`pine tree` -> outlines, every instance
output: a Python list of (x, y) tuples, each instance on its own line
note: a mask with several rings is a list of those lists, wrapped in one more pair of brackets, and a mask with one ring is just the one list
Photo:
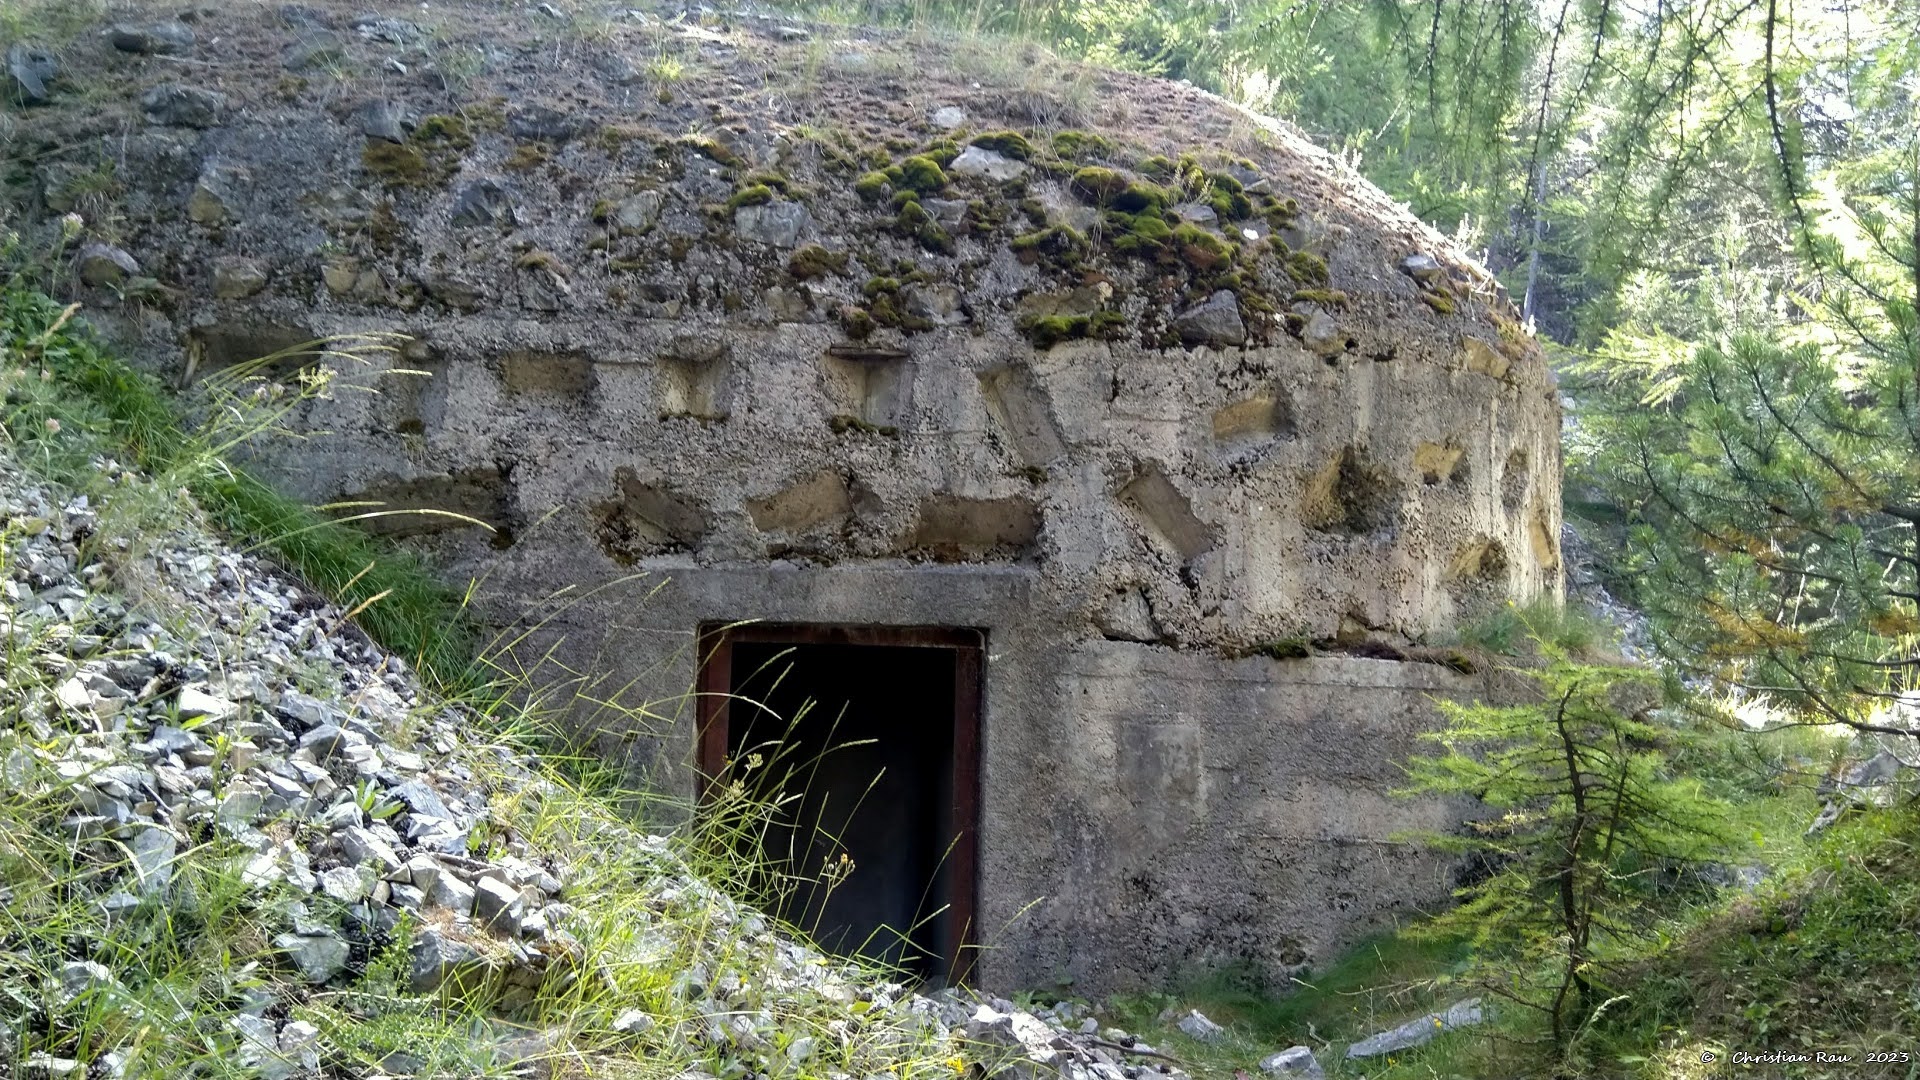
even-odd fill
[(1426, 842), (1490, 868), (1483, 879), (1461, 890), (1462, 903), (1422, 928), (1429, 935), (1465, 934), (1475, 945), (1474, 961), (1488, 991), (1542, 1015), (1555, 1051), (1565, 1054), (1605, 1000), (1613, 961), (1632, 955), (1650, 931), (1661, 888), (1675, 869), (1721, 854), (1730, 844), (1724, 805), (1703, 793), (1696, 782), (1670, 775), (1668, 751), (1683, 734), (1653, 717), (1662, 692), (1656, 675), (1643, 669), (1584, 662), (1534, 614), (1527, 629), (1538, 651), (1537, 663), (1508, 668), (1529, 691), (1518, 705), (1441, 703), (1447, 726), (1427, 736), (1440, 752), (1411, 759), (1409, 794), (1470, 796), (1489, 813), (1471, 820), (1464, 833), (1429, 835)]

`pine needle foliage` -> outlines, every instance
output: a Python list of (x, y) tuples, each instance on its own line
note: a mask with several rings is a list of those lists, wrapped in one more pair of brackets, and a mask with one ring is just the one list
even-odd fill
[(1542, 1017), (1553, 1051), (1564, 1057), (1610, 998), (1616, 963), (1643, 948), (1663, 893), (1678, 869), (1721, 855), (1732, 843), (1726, 806), (1668, 768), (1672, 744), (1685, 736), (1655, 715), (1663, 697), (1657, 675), (1644, 670), (1581, 660), (1543, 633), (1533, 631), (1538, 663), (1506, 669), (1526, 691), (1519, 705), (1441, 702), (1446, 727), (1426, 736), (1437, 752), (1410, 759), (1407, 793), (1474, 798), (1486, 810), (1459, 833), (1426, 835), (1423, 840), (1481, 867), (1485, 875), (1458, 891), (1462, 904), (1420, 928), (1426, 936), (1464, 935), (1473, 942), (1476, 968), (1489, 992)]

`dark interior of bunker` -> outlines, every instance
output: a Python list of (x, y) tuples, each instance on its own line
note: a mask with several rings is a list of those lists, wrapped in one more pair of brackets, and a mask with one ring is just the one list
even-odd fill
[(780, 901), (779, 915), (809, 932), (826, 949), (894, 962), (929, 980), (942, 981), (949, 972), (955, 926), (949, 898), (950, 861), (958, 828), (953, 819), (956, 651), (948, 648), (778, 642), (740, 642), (732, 645), (727, 759), (756, 796), (788, 795), (763, 839), (764, 853), (796, 880)]

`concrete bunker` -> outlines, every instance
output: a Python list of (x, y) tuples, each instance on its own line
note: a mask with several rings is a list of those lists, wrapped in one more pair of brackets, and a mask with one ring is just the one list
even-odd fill
[(983, 633), (955, 628), (747, 625), (704, 628), (697, 756), (707, 796), (734, 782), (772, 808), (770, 819), (751, 843), (768, 870), (772, 909), (829, 949), (890, 962), (937, 984), (957, 981), (967, 973), (973, 936)]
[[(1235, 964), (1275, 981), (1450, 890), (1452, 866), (1395, 838), (1454, 823), (1449, 807), (1394, 798), (1439, 698), (1475, 693), (1473, 680), (1414, 654), (1439, 650), (1482, 608), (1560, 592), (1557, 388), (1495, 280), (1454, 247), (1296, 133), (1184, 87), (1108, 72), (1096, 101), (1155, 103), (1086, 117), (1103, 150), (1048, 138), (996, 88), (935, 78), (911, 105), (887, 79), (840, 72), (832, 109), (881, 123), (864, 145), (822, 153), (800, 99), (775, 106), (715, 52), (697, 95), (623, 103), (586, 70), (481, 73), (460, 89), (352, 79), (340, 89), (398, 110), (472, 117), (471, 146), (428, 146), (433, 172), (419, 184), (367, 167), (371, 135), (329, 94), (240, 103), (213, 130), (170, 130), (131, 111), (71, 148), (125, 164), (127, 256), (156, 272), (168, 305), (89, 293), (148, 367), (190, 386), (181, 341), (203, 374), (289, 347), (287, 378), (313, 339), (401, 332), (416, 340), (342, 374), (431, 373), (303, 404), (288, 425), (323, 437), (260, 446), (254, 465), (294, 496), (323, 506), (363, 498), (466, 512), (499, 531), (379, 518), (456, 583), (483, 582), (475, 606), (495, 626), (570, 598), (549, 623), (556, 666), (676, 701), (704, 679), (710, 694), (642, 721), (588, 707), (575, 720), (637, 783), (689, 798), (766, 735), (723, 704), (764, 666), (793, 670), (769, 695), (774, 712), (877, 725), (888, 775), (915, 776), (948, 817), (891, 846), (849, 851), (858, 888), (895, 896), (893, 913), (847, 912), (845, 895), (797, 900), (796, 922), (828, 921), (827, 944), (857, 949), (878, 926), (925, 921), (918, 885), (949, 906), (900, 945), (931, 978), (951, 978), (964, 955), (976, 985), (997, 990), (1070, 982), (1078, 995), (1140, 988)], [(511, 130), (478, 121), (494, 97), (567, 99), (580, 132), (530, 169)], [(295, 32), (267, 11), (240, 18), (263, 46), (221, 60), (223, 86), (276, 85)], [(261, 179), (215, 230), (190, 215), (194, 177), (232, 166)], [(770, 23), (746, 18), (717, 33), (740, 58), (797, 54)], [(215, 296), (203, 268), (241, 252), (268, 273), (257, 292)], [(828, 802), (871, 782), (875, 763), (823, 756)], [(865, 714), (872, 694), (948, 719), (900, 742), (901, 707)], [(1023, 131), (1032, 153), (975, 170), (997, 128)], [(826, 854), (795, 828), (786, 845), (815, 872)], [(377, 42), (353, 40), (357, 73), (381, 72)], [(927, 125), (942, 105), (965, 112), (962, 129)], [(793, 735), (817, 757), (829, 737), (802, 725)], [(1261, 137), (1229, 148), (1215, 136), (1246, 124)], [(602, 47), (635, 54), (624, 30)]]

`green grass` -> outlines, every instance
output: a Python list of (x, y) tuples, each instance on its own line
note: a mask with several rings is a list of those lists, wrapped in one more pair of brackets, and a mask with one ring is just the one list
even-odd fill
[[(271, 430), (300, 393), (256, 403), (253, 393), (273, 386), (262, 374), (285, 362), (284, 356), (267, 357), (202, 384), (201, 424), (193, 429), (180, 404), (150, 376), (135, 370), (111, 354), (49, 297), (18, 282), (0, 292), (0, 352), (21, 358), (24, 366), (6, 373), (5, 424), (19, 454), (43, 473), (86, 491), (95, 455), (109, 454), (187, 489), (205, 512), (242, 546), (260, 546), (329, 599), (356, 613), (356, 620), (378, 643), (415, 663), (435, 685), (459, 690), (467, 685), (478, 636), (459, 594), (439, 583), (423, 563), (278, 492), (229, 460), (230, 453)], [(300, 349), (347, 366), (384, 343), (363, 341)]]

